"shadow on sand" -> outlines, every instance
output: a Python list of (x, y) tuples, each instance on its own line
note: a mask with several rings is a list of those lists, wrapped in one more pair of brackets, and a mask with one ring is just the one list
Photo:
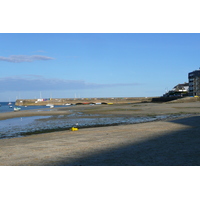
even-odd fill
[(109, 151), (108, 150), (101, 153), (94, 154), (91, 156), (83, 157), (72, 162), (67, 162), (67, 160), (63, 159), (56, 163), (53, 164), (63, 166), (196, 166), (200, 165), (200, 116), (197, 116), (188, 118), (173, 120), (169, 122), (181, 124), (189, 126), (183, 130), (179, 131), (169, 132), (163, 136), (139, 143), (133, 143), (129, 145), (125, 146)]

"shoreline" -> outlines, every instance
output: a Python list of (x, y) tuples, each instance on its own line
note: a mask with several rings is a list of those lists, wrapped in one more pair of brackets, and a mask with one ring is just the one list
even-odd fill
[[(78, 122), (78, 128), (104, 127), (111, 126), (117, 126), (127, 124), (135, 124), (147, 122), (152, 121), (161, 121), (173, 119), (183, 117), (198, 115), (200, 112), (200, 102), (191, 102), (189, 103), (144, 103), (128, 104), (106, 105), (98, 105), (94, 106), (88, 105), (84, 105), (64, 107), (59, 107), (51, 109), (47, 108), (40, 109), (26, 110), (15, 112), (0, 113), (0, 136), (1, 140), (3, 139), (17, 137), (24, 137), (30, 135), (52, 132), (69, 130), (70, 128), (75, 126)], [(28, 119), (30, 122), (30, 126), (24, 124)], [(8, 129), (6, 128), (6, 124), (11, 128)], [(3, 120), (5, 120), (11, 119), (5, 123)], [(35, 120), (31, 122), (31, 118), (34, 118)], [(15, 127), (13, 124), (19, 123)], [(44, 119), (38, 119), (43, 117), (44, 115)]]
[[(123, 117), (127, 118), (134, 117), (166, 115), (177, 115), (182, 116), (186, 114), (188, 116), (143, 123), (131, 124), (112, 126), (81, 128), (77, 131), (66, 130), (51, 132), (47, 132), (43, 134), (35, 134), (24, 137), (19, 137), (0, 140), (1, 151), (0, 160), (0, 166), (200, 166), (200, 145), (199, 147), (200, 140), (200, 102), (190, 103), (150, 104), (148, 103), (142, 104), (102, 106), (76, 106), (72, 108), (63, 108), (55, 109), (53, 113), (66, 113), (62, 116), (67, 119), (70, 118), (78, 119), (82, 116), (89, 116), (97, 120), (99, 116), (107, 116)], [(31, 114), (31, 112), (21, 112), (22, 115), (26, 114), (26, 116)], [(49, 119), (44, 119), (43, 123), (47, 123)], [(44, 114), (39, 113), (40, 117)], [(53, 118), (57, 119), (55, 114)]]
[(88, 105), (81, 105), (65, 107), (53, 108), (45, 108), (39, 109), (37, 108), (29, 110), (23, 110), (15, 112), (14, 111), (10, 112), (0, 113), (0, 120), (2, 120), (20, 117), (37, 116), (63, 115), (69, 115), (73, 112), (74, 113), (82, 112), (86, 114), (102, 114), (106, 115), (110, 114), (117, 115), (125, 115), (130, 116), (128, 115), (141, 116), (159, 115), (176, 114), (196, 114), (200, 113), (200, 102), (191, 102), (187, 103), (136, 103), (128, 104), (100, 105), (96, 105), (92, 106)]
[[(129, 125), (147, 123), (161, 121), (165, 121), (183, 119), (189, 117), (194, 117), (199, 115), (197, 114), (187, 114), (181, 115), (182, 114), (174, 116), (174, 115), (165, 116), (164, 118), (158, 118), (147, 120), (142, 120), (139, 122), (119, 122), (115, 122), (108, 124), (101, 124), (85, 125), (79, 126), (81, 125), (75, 126), (79, 129), (86, 129), (93, 128), (112, 127), (116, 127), (117, 129), (117, 126)], [(0, 139), (1, 140), (15, 138), (27, 137), (31, 135), (36, 135), (49, 133), (61, 131), (69, 131), (73, 125), (72, 126), (64, 127), (57, 127), (53, 128), (53, 127), (48, 129), (42, 128), (38, 130), (28, 131), (20, 131), (20, 134), (16, 136), (5, 136), (1, 138)], [(37, 118), (36, 120), (38, 120)]]
[(73, 132), (68, 130), (64, 131), (60, 131), (37, 135), (33, 135), (26, 137), (6, 139), (0, 140), (1, 150), (1, 156), (0, 165), (3, 166), (85, 166), (195, 166), (200, 165), (199, 153), (200, 149), (199, 145), (200, 139), (199, 135), (200, 127), (200, 115), (183, 118), (161, 121), (157, 121), (145, 123), (115, 126), (86, 128)]
[[(47, 133), (59, 131), (64, 131), (68, 130), (72, 127), (78, 122), (77, 128), (81, 129), (97, 127), (99, 128), (101, 127), (116, 126), (136, 124), (144, 123), (148, 123), (154, 121), (162, 121), (183, 118), (190, 116), (195, 116), (199, 114), (194, 111), (194, 105), (197, 106), (198, 105), (200, 110), (200, 105), (196, 103), (188, 104), (191, 112), (183, 112), (187, 108), (181, 104), (176, 104), (176, 108), (175, 110), (174, 105), (170, 104), (154, 104), (144, 103), (142, 104), (130, 104), (106, 106), (84, 106), (66, 107), (62, 107), (51, 109), (46, 108), (38, 111), (37, 109), (14, 112), (5, 113), (0, 115), (0, 123), (1, 124), (0, 131), (0, 139), (8, 139), (16, 137), (25, 137), (30, 135)], [(7, 131), (5, 124), (1, 123), (6, 119), (11, 119), (13, 120), (6, 123), (11, 125)], [(30, 124), (29, 126), (23, 125), (28, 120)], [(14, 126), (12, 123), (16, 124), (17, 121), (18, 125)], [(31, 118), (35, 120), (31, 122)], [(195, 107), (195, 111), (198, 109)], [(177, 107), (178, 105), (181, 107)]]

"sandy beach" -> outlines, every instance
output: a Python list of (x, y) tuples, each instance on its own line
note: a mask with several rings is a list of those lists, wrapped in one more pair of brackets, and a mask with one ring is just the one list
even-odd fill
[[(80, 112), (94, 116), (94, 114), (121, 116), (136, 116), (176, 114), (191, 114), (175, 119), (170, 119), (152, 122), (124, 125), (101, 127), (80, 128), (78, 131), (73, 131), (67, 130), (28, 136), (19, 138), (3, 139), (0, 140), (0, 165), (3, 166), (195, 166), (200, 165), (200, 147), (199, 145), (200, 139), (199, 135), (200, 131), (200, 102), (193, 102), (191, 103), (161, 103), (163, 104), (154, 103), (122, 105), (105, 105), (97, 107), (93, 106), (78, 106), (73, 108), (74, 112)], [(0, 118), (1, 119), (23, 116), (32, 116), (32, 111), (22, 112), (13, 113), (8, 113)], [(60, 108), (48, 114), (52, 115), (69, 114), (69, 108)], [(45, 111), (36, 114), (41, 115), (47, 115)]]

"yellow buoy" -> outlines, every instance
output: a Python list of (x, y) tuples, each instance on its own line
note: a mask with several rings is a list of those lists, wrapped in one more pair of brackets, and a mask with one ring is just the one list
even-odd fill
[(73, 127), (69, 130), (73, 131), (77, 131), (79, 129), (74, 127)]

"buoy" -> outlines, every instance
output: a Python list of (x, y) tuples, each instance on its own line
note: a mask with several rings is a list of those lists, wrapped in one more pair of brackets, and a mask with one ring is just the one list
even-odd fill
[(69, 130), (74, 131), (78, 131), (78, 128), (73, 127)]

